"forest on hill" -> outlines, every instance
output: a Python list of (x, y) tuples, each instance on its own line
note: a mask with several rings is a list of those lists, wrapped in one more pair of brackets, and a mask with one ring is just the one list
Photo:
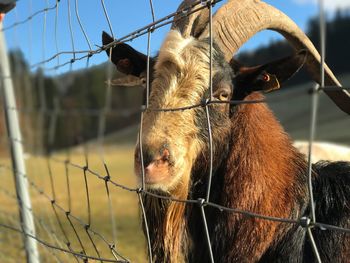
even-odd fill
[[(107, 63), (86, 69), (64, 74), (57, 77), (45, 76), (42, 71), (31, 72), (28, 64), (19, 50), (11, 50), (10, 57), (14, 81), (21, 117), (24, 136), (28, 144), (26, 150), (32, 152), (45, 152), (70, 146), (95, 138), (102, 133), (109, 134), (139, 122), (142, 97), (142, 90), (138, 88), (113, 87), (109, 89), (106, 83), (107, 77)], [(350, 72), (349, 62), (350, 58), (350, 13), (346, 11), (338, 11), (331, 20), (327, 21), (326, 42), (327, 47), (326, 60), (327, 64), (332, 68), (336, 75)], [(252, 51), (239, 54), (238, 60), (247, 65), (255, 65), (267, 62), (276, 58), (285, 56), (293, 52), (286, 41), (276, 41)], [(318, 49), (319, 46), (319, 30), (318, 17), (309, 20), (307, 34)], [(302, 73), (292, 79), (291, 84), (301, 83), (311, 80)], [(113, 67), (114, 78), (120, 76)], [(5, 133), (1, 129), (0, 133)]]

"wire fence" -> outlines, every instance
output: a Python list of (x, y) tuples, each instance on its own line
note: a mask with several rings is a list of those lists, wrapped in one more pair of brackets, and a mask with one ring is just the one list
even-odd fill
[[(260, 214), (233, 207), (226, 207), (210, 201), (211, 181), (213, 170), (213, 142), (209, 106), (216, 103), (240, 104), (271, 103), (275, 99), (225, 102), (205, 100), (197, 104), (176, 108), (149, 108), (151, 39), (157, 30), (203, 9), (208, 9), (211, 17), (213, 7), (223, 0), (205, 1), (194, 1), (190, 7), (169, 14), (162, 18), (158, 18), (152, 0), (147, 1), (152, 22), (122, 37), (116, 36), (104, 1), (100, 0), (100, 7), (114, 41), (104, 46), (93, 44), (80, 17), (79, 0), (51, 1), (45, 0), (42, 9), (34, 11), (29, 0), (29, 12), (12, 24), (5, 24), (1, 30), (9, 36), (10, 31), (15, 35), (18, 28), (28, 25), (28, 32), (33, 32), (32, 21), (38, 17), (42, 18), (42, 38), (36, 41), (28, 34), (28, 56), (30, 64), (26, 66), (24, 61), (13, 56), (12, 78), (15, 83), (18, 106), (5, 107), (5, 111), (14, 111), (20, 115), (23, 138), (8, 137), (1, 142), (6, 146), (12, 142), (20, 143), (25, 148), (27, 172), (22, 174), (13, 168), (7, 149), (3, 146), (0, 167), (0, 175), (3, 183), (0, 187), (0, 243), (7, 244), (0, 249), (0, 259), (4, 262), (17, 262), (26, 259), (22, 236), (35, 240), (38, 245), (40, 257), (43, 262), (87, 262), (91, 260), (103, 262), (130, 262), (149, 261), (153, 259), (149, 229), (153, 223), (148, 221), (142, 197), (146, 196), (200, 207), (205, 233), (211, 262), (215, 262), (207, 222), (205, 210), (211, 207), (220, 212), (224, 211), (264, 220), (299, 225), (306, 228), (317, 259), (322, 262), (312, 235), (312, 228), (350, 233), (350, 229), (318, 222), (315, 213), (312, 185), (312, 165), (310, 160), (308, 166), (308, 184), (311, 210), (310, 217), (302, 217), (297, 220)], [(206, 195), (197, 200), (178, 199), (148, 191), (145, 185), (145, 168), (142, 161), (142, 181), (139, 186), (132, 174), (133, 150), (125, 144), (116, 149), (115, 142), (119, 139), (105, 134), (115, 132), (111, 126), (123, 127), (132, 119), (136, 125), (141, 119), (138, 140), (142, 141), (143, 114), (145, 110), (168, 112), (189, 110), (202, 107), (206, 112), (206, 124), (208, 128), (210, 170)], [(110, 64), (104, 67), (98, 76), (104, 86), (96, 102), (100, 107), (75, 107), (83, 105), (69, 99), (74, 95), (74, 89), (67, 90), (68, 85), (90, 85), (72, 67), (77, 61), (84, 61), (85, 65), (80, 70), (90, 72), (92, 59), (102, 52), (110, 52), (117, 43), (129, 42), (146, 35), (147, 64), (146, 103), (140, 107), (142, 93), (136, 90), (129, 99), (126, 94), (117, 104), (113, 101), (117, 93), (124, 91), (112, 89), (111, 82), (114, 74)], [(32, 234), (24, 230), (17, 208), (21, 201), (16, 194), (15, 186), (10, 177), (11, 172), (25, 177), (28, 182), (33, 207), (20, 206), (33, 214), (36, 232)], [(319, 93), (332, 87), (324, 86), (324, 75), (322, 83), (312, 91), (309, 144), (309, 161), (316, 132), (318, 100)], [(321, 58), (324, 63), (325, 51), (325, 30), (324, 7), (320, 0)], [(63, 23), (69, 36), (70, 50), (60, 50), (59, 27)], [(33, 49), (40, 41), (42, 46), (42, 61), (32, 62)], [(125, 140), (136, 139), (137, 134), (127, 129), (120, 137)], [(140, 100), (130, 108), (126, 108), (121, 100), (135, 100), (135, 96)], [(49, 55), (47, 48), (49, 30), (55, 53)], [(66, 5), (65, 22), (61, 21), (61, 5)], [(79, 33), (85, 45), (78, 45), (75, 37)], [(210, 59), (213, 46), (210, 18)], [(141, 219), (145, 228), (145, 239), (142, 234)], [(209, 71), (211, 81), (213, 66), (211, 62)], [(63, 137), (58, 139), (59, 132), (71, 137)], [(58, 87), (59, 92), (49, 90), (53, 87)], [(62, 103), (64, 93), (69, 93), (64, 99), (66, 104)], [(209, 94), (213, 94), (211, 82)], [(140, 154), (143, 160), (142, 142)], [(321, 62), (321, 72), (325, 71)], [(63, 70), (68, 66), (67, 73)]]

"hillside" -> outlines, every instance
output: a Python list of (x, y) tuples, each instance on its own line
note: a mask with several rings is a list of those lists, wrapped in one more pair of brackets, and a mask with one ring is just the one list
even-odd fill
[[(285, 128), (288, 133), (290, 133), (293, 139), (301, 139), (306, 140), (309, 138), (309, 134), (311, 110), (311, 97), (308, 93), (308, 90), (315, 84), (309, 83), (290, 87), (289, 89), (282, 90), (268, 95), (269, 104), (272, 109), (279, 119), (281, 123)], [(320, 92), (319, 100), (316, 135), (316, 140), (329, 141), (350, 145), (350, 116), (341, 111), (323, 92)], [(344, 86), (350, 86), (350, 74), (349, 74), (339, 76), (339, 79)]]

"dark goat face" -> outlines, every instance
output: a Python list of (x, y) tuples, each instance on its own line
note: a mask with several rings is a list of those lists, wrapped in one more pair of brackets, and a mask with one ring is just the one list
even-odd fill
[[(147, 188), (160, 190), (171, 193), (177, 193), (180, 189), (188, 189), (195, 164), (203, 162), (203, 170), (207, 167), (209, 137), (206, 113), (206, 109), (202, 107), (184, 110), (170, 111), (159, 111), (159, 109), (169, 109), (180, 108), (198, 104), (210, 97), (210, 75), (209, 46), (208, 41), (192, 38), (183, 38), (178, 31), (170, 31), (162, 46), (156, 59), (152, 61), (152, 80), (149, 101), (149, 108), (144, 112), (142, 137), (143, 159), (145, 170), (145, 180)], [(300, 63), (287, 73), (280, 74), (278, 68), (290, 64), (290, 58), (265, 65), (252, 68), (235, 67), (226, 62), (220, 52), (216, 50), (214, 44), (212, 68), (213, 84), (213, 101), (228, 101), (234, 98), (244, 99), (251, 92), (261, 90), (272, 90), (279, 88), (280, 82), (278, 78), (286, 79), (300, 67)], [(208, 105), (212, 132), (214, 156), (214, 169), (220, 162), (223, 156), (228, 150), (228, 138), (230, 137), (231, 119), (230, 113), (232, 109), (230, 105), (221, 103)], [(140, 77), (144, 75), (146, 68), (146, 57), (123, 43), (121, 47), (116, 46), (112, 51), (112, 60), (120, 71)], [(141, 160), (139, 152), (141, 142), (138, 142), (135, 153), (135, 173), (141, 178)], [(103, 38), (105, 45), (113, 41), (104, 33)]]

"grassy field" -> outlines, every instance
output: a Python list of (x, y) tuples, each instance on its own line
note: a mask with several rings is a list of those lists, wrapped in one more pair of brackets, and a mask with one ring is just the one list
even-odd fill
[[(140, 218), (136, 193), (123, 190), (110, 184), (109, 189), (115, 218), (116, 242), (116, 251), (133, 262), (146, 262), (145, 243), (140, 226)], [(49, 198), (45, 196), (31, 186), (31, 192), (33, 208), (36, 221), (36, 227), (40, 238), (52, 244), (65, 248), (66, 239), (60, 228), (49, 199), (53, 196), (51, 186), (47, 158), (31, 156), (27, 160), (27, 172), (31, 182), (35, 183)], [(91, 211), (91, 229), (103, 237), (109, 242), (113, 241), (113, 232), (110, 218), (108, 198), (104, 181), (87, 171), (87, 177)], [(105, 147), (104, 154), (112, 180), (128, 187), (135, 188), (137, 183), (133, 174), (133, 145), (128, 145)], [(9, 225), (19, 228), (16, 199), (12, 197), (15, 195), (11, 171), (2, 167), (1, 172), (0, 199), (1, 203), (0, 214), (0, 222)], [(77, 217), (85, 223), (88, 223), (88, 210), (83, 170), (68, 165), (68, 175), (70, 184), (71, 202), (71, 214)], [(51, 171), (53, 179), (56, 203), (67, 211), (69, 206), (65, 165), (63, 161), (67, 158), (66, 154), (60, 153), (53, 156), (54, 159), (50, 161)], [(24, 262), (24, 254), (20, 235), (0, 227), (0, 262)], [(43, 246), (39, 245), (42, 262), (74, 262), (74, 258), (63, 253), (48, 249)], [(72, 228), (63, 211), (56, 209), (60, 220), (71, 244), (72, 249), (79, 252), (83, 250)], [(72, 217), (72, 223), (78, 234), (84, 249), (88, 255), (98, 256), (83, 226)], [(88, 149), (88, 164), (90, 169), (105, 177), (106, 173), (100, 157), (95, 148)], [(92, 234), (91, 237), (96, 245), (100, 256), (106, 258), (113, 258), (107, 244), (97, 235)], [(70, 162), (85, 167), (85, 156), (81, 147), (70, 151)], [(0, 163), (3, 167), (9, 165), (9, 159), (1, 158)]]

